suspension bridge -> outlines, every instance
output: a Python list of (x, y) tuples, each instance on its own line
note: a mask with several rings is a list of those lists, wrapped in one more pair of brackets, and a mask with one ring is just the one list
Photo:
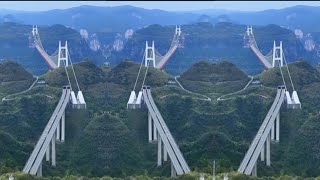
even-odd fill
[[(257, 44), (253, 33), (253, 29), (252, 26), (248, 26), (244, 37), (244, 47), (246, 48), (250, 47), (251, 49), (261, 62), (267, 70), (275, 66), (276, 65), (274, 61), (273, 60), (273, 55), (274, 57), (273, 51), (274, 53), (273, 48), (267, 55), (263, 55), (259, 49)], [(281, 67), (283, 65), (282, 63)], [(280, 48), (279, 46), (278, 48)]]
[[(179, 46), (181, 46), (179, 39), (181, 36), (181, 28), (176, 25), (175, 34), (170, 47), (166, 54), (162, 56), (155, 48), (153, 40), (151, 47), (146, 41), (146, 46), (134, 86), (129, 98), (127, 105), (127, 109), (134, 109), (141, 108), (143, 101), (146, 106), (148, 111), (148, 142), (157, 142), (157, 166), (161, 166), (164, 161), (168, 161), (168, 155), (171, 163), (171, 176), (182, 175), (191, 171), (184, 157), (165, 122), (153, 99), (150, 86), (145, 85), (146, 76), (150, 67), (153, 68), (162, 69)], [(259, 155), (262, 161), (266, 161), (267, 166), (271, 165), (270, 149), (271, 141), (280, 142), (280, 111), (283, 103), (287, 103), (287, 108), (296, 109), (301, 109), (301, 104), (298, 95), (294, 87), (290, 72), (282, 48), (282, 41), (278, 47), (275, 42), (273, 48), (268, 54), (264, 56), (259, 49), (254, 38), (252, 27), (247, 27), (246, 33), (248, 40), (248, 45), (267, 69), (279, 67), (283, 83), (283, 85), (278, 86), (275, 99), (239, 167), (238, 172), (256, 176), (257, 174), (257, 164)], [(51, 69), (63, 67), (65, 69), (69, 84), (63, 87), (61, 97), (55, 109), (30, 156), (23, 169), (23, 172), (35, 175), (42, 176), (42, 164), (45, 156), (46, 161), (51, 161), (51, 165), (56, 167), (56, 141), (65, 142), (65, 115), (68, 103), (71, 102), (73, 108), (81, 109), (87, 107), (75, 73), (67, 46), (67, 42), (62, 47), (60, 40), (58, 50), (49, 56), (44, 49), (41, 42), (37, 26), (33, 26), (32, 33), (34, 40), (34, 45), (45, 60)], [(78, 89), (77, 97), (72, 89), (67, 68), (70, 64)], [(284, 76), (283, 69), (287, 70), (287, 72), (292, 88), (292, 95), (291, 97)], [(142, 85), (136, 97), (136, 91), (137, 83), (141, 73), (143, 77)], [(143, 64), (146, 68), (144, 76), (141, 71)]]
[[(142, 59), (136, 80), (128, 101), (127, 106), (128, 109), (132, 109), (141, 108), (142, 101), (144, 101), (147, 107), (148, 111), (148, 138), (149, 142), (157, 142), (158, 147), (157, 156), (157, 166), (161, 166), (163, 161), (167, 161), (169, 156), (171, 164), (171, 176), (181, 175), (190, 172), (190, 169), (180, 150), (168, 128), (164, 120), (153, 99), (150, 86), (145, 85), (146, 76), (150, 67), (161, 69), (165, 63), (171, 55), (166, 55), (173, 53), (177, 47), (177, 45), (172, 45), (170, 49), (173, 47), (174, 50), (169, 50), (168, 53), (157, 61), (154, 47), (154, 43), (153, 41), (151, 49), (146, 42), (146, 47), (144, 55)], [(146, 69), (143, 79), (142, 85), (137, 97), (135, 96), (135, 92), (138, 81), (144, 61)], [(180, 35), (181, 33), (180, 27), (176, 27), (176, 35)], [(179, 43), (174, 37), (174, 41), (172, 44)]]
[(180, 26), (176, 26), (174, 37), (173, 37), (171, 45), (167, 51), (165, 55), (161, 55), (155, 48), (154, 41), (152, 41), (152, 45), (150, 46), (149, 47), (147, 40), (146, 43), (145, 55), (147, 60), (145, 62), (145, 67), (149, 61), (152, 61), (151, 65), (156, 68), (159, 69), (163, 69), (165, 65), (177, 49), (178, 47), (182, 47), (182, 45), (180, 41), (181, 36), (183, 36), (182, 33), (181, 28)]
[[(59, 47), (57, 51), (58, 56), (56, 61), (50, 57), (50, 59), (45, 59), (49, 57), (49, 56), (44, 55), (45, 60), (54, 67), (58, 68), (62, 67), (65, 70), (68, 81), (68, 85), (64, 86), (63, 85), (62, 94), (58, 103), (43, 132), (42, 133), (34, 148), (23, 169), (23, 173), (28, 173), (33, 175), (42, 176), (42, 163), (45, 155), (46, 161), (50, 161), (50, 153), (51, 155), (51, 165), (56, 167), (56, 141), (65, 142), (65, 112), (67, 108), (68, 103), (71, 102), (72, 104), (72, 108), (81, 109), (86, 109), (86, 103), (83, 96), (78, 83), (77, 77), (75, 73), (70, 55), (68, 51), (67, 43), (66, 41), (65, 46), (61, 46), (61, 42), (59, 40)], [(36, 48), (41, 54), (45, 52), (41, 44), (40, 37), (38, 34), (38, 30), (36, 26), (33, 26), (32, 33), (35, 37), (34, 42)], [(69, 60), (71, 67), (78, 90), (77, 98), (72, 88), (69, 74), (67, 68), (69, 65)]]
[[(278, 66), (282, 77), (283, 85), (278, 86), (277, 91), (276, 97), (256, 135), (252, 142), (239, 167), (237, 172), (243, 173), (249, 175), (257, 176), (257, 162), (260, 154), (261, 161), (265, 161), (267, 166), (271, 166), (271, 160), (270, 151), (271, 141), (278, 143), (280, 140), (280, 110), (283, 103), (286, 102), (287, 108), (294, 109), (301, 109), (301, 104), (293, 83), (286, 59), (285, 58), (282, 47), (282, 43), (280, 40), (280, 45), (277, 47), (275, 41), (273, 48), (271, 52), (272, 56), (271, 61), (270, 61), (268, 56), (259, 56), (263, 54), (258, 51), (255, 40), (251, 38), (249, 40), (250, 44), (249, 44), (254, 53), (257, 55), (266, 68), (274, 68)], [(287, 86), (283, 72), (282, 70), (285, 63), (287, 72), (293, 92), (291, 97)], [(247, 35), (251, 35), (253, 38), (252, 27), (247, 27)]]

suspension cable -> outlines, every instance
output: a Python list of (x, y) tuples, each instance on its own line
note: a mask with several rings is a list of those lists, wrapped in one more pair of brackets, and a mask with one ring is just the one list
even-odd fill
[(146, 72), (145, 73), (142, 85), (141, 90), (142, 91), (145, 81), (149, 67), (149, 62), (151, 61), (148, 61), (147, 64)]
[(72, 86), (70, 80), (66, 66), (66, 62), (64, 60), (65, 65), (64, 66), (67, 76), (68, 81), (71, 88), (72, 91)]
[(145, 53), (147, 52), (144, 51), (142, 60), (141, 61), (139, 70), (137, 76), (133, 90), (134, 92), (137, 84), (137, 83), (140, 73), (142, 67), (143, 61), (145, 57)]
[(288, 66), (288, 64), (285, 57), (284, 52), (283, 55), (286, 66), (290, 80), (293, 90), (294, 92), (295, 90), (291, 76)]
[(75, 78), (78, 89), (79, 92), (80, 90), (80, 89), (76, 75), (74, 70), (72, 61), (68, 50), (68, 55), (71, 65), (72, 70)]
[(281, 64), (278, 60), (279, 67), (281, 74), (284, 85), (286, 90), (287, 90), (286, 84), (285, 81), (281, 67)]

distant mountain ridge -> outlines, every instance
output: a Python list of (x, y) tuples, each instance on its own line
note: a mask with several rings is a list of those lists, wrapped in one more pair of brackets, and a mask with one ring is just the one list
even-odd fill
[[(0, 22), (5, 20), (5, 16), (11, 16), (13, 22), (21, 22), (28, 24), (50, 25), (59, 23), (78, 30), (83, 28), (93, 32), (122, 32), (130, 28), (139, 29), (152, 24), (168, 25), (179, 24), (185, 24), (197, 22), (197, 19), (204, 15), (210, 16), (213, 19), (223, 16), (235, 23), (258, 25), (276, 24), (293, 30), (298, 28), (311, 32), (320, 31), (320, 26), (311, 19), (320, 17), (320, 7), (312, 6), (299, 5), (281, 9), (272, 9), (261, 11), (236, 11), (220, 9), (209, 9), (193, 11), (168, 11), (156, 9), (151, 10), (127, 5), (123, 6), (107, 7), (85, 5), (66, 9), (57, 9), (46, 11), (35, 12), (10, 10), (6, 9), (0, 10)], [(98, 21), (97, 17), (103, 19)]]

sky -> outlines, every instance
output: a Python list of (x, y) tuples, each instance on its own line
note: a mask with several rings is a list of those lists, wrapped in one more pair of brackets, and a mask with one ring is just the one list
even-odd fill
[(269, 9), (279, 9), (293, 6), (297, 5), (301, 5), (320, 6), (320, 1), (184, 1), (186, 2), (180, 1), (0, 1), (0, 9), (22, 10), (29, 11), (44, 11), (54, 9), (63, 9), (80, 6), (81, 5), (106, 6), (111, 6), (130, 5), (147, 9), (160, 9), (170, 11), (185, 11), (207, 9), (223, 9), (230, 10), (253, 11), (259, 11)]

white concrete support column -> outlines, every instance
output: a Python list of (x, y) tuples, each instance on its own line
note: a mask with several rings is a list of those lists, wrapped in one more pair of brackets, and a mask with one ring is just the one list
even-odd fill
[(62, 66), (60, 64), (61, 60), (60, 62), (61, 52), (61, 41), (59, 41), (58, 54), (58, 67)]
[(162, 164), (162, 142), (159, 132), (158, 134), (158, 155), (157, 162), (157, 166), (161, 166)]
[(276, 118), (276, 141), (279, 142), (280, 138), (280, 112), (279, 112)]
[(171, 177), (176, 177), (176, 171), (171, 161)]
[(150, 112), (148, 112), (148, 139), (150, 143), (152, 140), (152, 118)]
[(270, 132), (268, 136), (267, 135), (266, 146), (266, 165), (269, 166), (271, 165), (270, 150)]
[(261, 161), (264, 161), (265, 159), (265, 142), (264, 144), (261, 151)]
[(50, 161), (50, 144), (49, 144), (47, 149), (46, 152), (46, 161)]
[(61, 120), (60, 122), (59, 120), (58, 125), (56, 132), (56, 138), (59, 142), (60, 140), (60, 134)]
[(256, 162), (253, 168), (252, 172), (252, 176), (257, 177), (257, 162)]
[(61, 124), (61, 142), (64, 142), (65, 140), (65, 110), (62, 115)]
[(52, 166), (56, 166), (56, 152), (55, 145), (56, 137), (54, 136), (56, 136), (54, 133), (52, 140), (52, 146), (51, 144), (52, 150), (52, 154), (51, 152), (52, 158)]
[(38, 177), (42, 177), (42, 162), (41, 162), (36, 174)]
[(156, 125), (153, 119), (153, 140), (156, 141), (157, 141), (157, 132)]
[(168, 157), (167, 159), (168, 156), (166, 155), (168, 155), (166, 147), (163, 145), (163, 154), (164, 152), (163, 157), (164, 161), (167, 161)]
[(275, 140), (275, 122), (272, 126), (271, 131), (271, 140)]

